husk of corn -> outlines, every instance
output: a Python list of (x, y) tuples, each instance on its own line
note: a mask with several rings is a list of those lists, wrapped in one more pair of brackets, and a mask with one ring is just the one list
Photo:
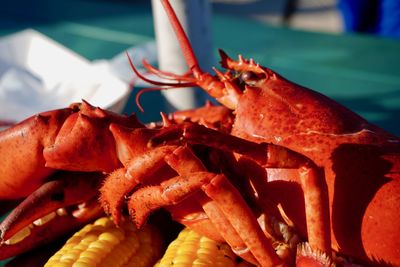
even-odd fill
[(161, 234), (156, 227), (149, 224), (138, 230), (132, 223), (126, 222), (118, 228), (109, 217), (103, 217), (86, 226), (72, 236), (61, 249), (52, 256), (45, 265), (45, 267), (62, 267), (66, 266), (79, 267), (107, 267), (111, 266), (116, 267), (122, 266), (126, 267), (131, 266), (152, 266), (161, 256), (163, 249)]

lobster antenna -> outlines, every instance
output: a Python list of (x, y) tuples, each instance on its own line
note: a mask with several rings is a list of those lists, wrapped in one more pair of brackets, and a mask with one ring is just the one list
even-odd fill
[(191, 71), (189, 70), (185, 73), (183, 75), (162, 71), (156, 68), (149, 63), (148, 62), (146, 59), (143, 59), (142, 62), (143, 67), (150, 73), (154, 74), (161, 78), (169, 80), (178, 80), (179, 82), (184, 81), (193, 81), (193, 78), (188, 76), (192, 75), (191, 74)]
[(144, 112), (143, 106), (141, 105), (140, 100), (140, 96), (144, 93), (150, 91), (160, 91), (165, 89), (166, 88), (158, 87), (148, 87), (150, 88), (146, 88), (142, 89), (137, 93), (135, 98), (135, 102), (137, 106), (141, 112)]
[(140, 98), (142, 94), (147, 92), (154, 91), (161, 91), (166, 90), (179, 88), (184, 87), (188, 87), (186, 86), (177, 86), (173, 87), (150, 87), (144, 88), (138, 91), (138, 92), (135, 97), (135, 101), (137, 106), (141, 112), (144, 112), (144, 109), (140, 102)]
[(130, 66), (134, 73), (142, 80), (148, 83), (159, 86), (169, 86), (182, 87), (186, 87), (193, 86), (193, 83), (191, 82), (180, 82), (180, 81), (176, 83), (158, 82), (158, 81), (151, 80), (147, 78), (138, 71), (134, 65), (130, 56), (128, 52), (126, 50), (126, 55), (127, 55)]
[(200, 68), (198, 62), (188, 38), (181, 24), (168, 0), (161, 0), (161, 4), (162, 3), (167, 15), (168, 16), (173, 29), (176, 35), (182, 50), (184, 56), (187, 63), (195, 76), (200, 74), (203, 72)]
[[(144, 76), (136, 69), (128, 52), (126, 50), (126, 54), (131, 68), (136, 75), (141, 79), (151, 84), (158, 86), (160, 87), (157, 87), (145, 88), (141, 90), (137, 93), (135, 102), (140, 111), (144, 112), (144, 110), (141, 104), (139, 99), (142, 94), (149, 91), (158, 91), (176, 88), (189, 87), (196, 85), (194, 83), (189, 81), (187, 82), (182, 82), (180, 81), (176, 83), (171, 83), (154, 81), (149, 79)], [(161, 77), (162, 72), (158, 72), (158, 70), (154, 68), (149, 64), (147, 63), (146, 68), (150, 68), (151, 71), (158, 76)], [(188, 78), (187, 80), (192, 80)], [(130, 85), (133, 87), (133, 84)]]

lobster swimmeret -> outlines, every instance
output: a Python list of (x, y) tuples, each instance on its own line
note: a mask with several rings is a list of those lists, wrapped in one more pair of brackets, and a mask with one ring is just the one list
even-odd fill
[[(49, 183), (60, 181), (50, 174), (57, 170), (70, 171), (89, 172), (94, 178), (80, 178), (81, 183), (98, 184), (99, 180), (106, 179), (100, 189), (102, 207), (118, 222), (125, 204), (132, 217), (139, 226), (144, 223), (151, 212), (162, 207), (170, 211), (174, 219), (214, 239), (226, 241), (236, 253), (252, 263), (263, 266), (292, 265), (296, 246), (301, 240), (309, 242), (298, 246), (296, 261), (297, 265), (309, 266), (310, 262), (328, 265), (341, 259), (338, 255), (366, 264), (400, 265), (400, 235), (397, 212), (400, 208), (400, 139), (369, 123), (359, 116), (325, 96), (286, 80), (273, 71), (241, 57), (236, 62), (221, 51), (221, 63), (226, 72), (216, 71), (215, 77), (201, 70), (186, 36), (168, 1), (162, 0), (192, 73), (179, 75), (158, 71), (145, 62), (144, 66), (151, 72), (175, 81), (169, 83), (151, 82), (167, 88), (197, 85), (226, 107), (206, 105), (200, 110), (178, 112), (168, 117), (163, 115), (163, 126), (146, 127), (133, 117), (124, 117), (92, 107), (86, 103), (66, 109), (41, 114), (0, 133), (0, 157), (3, 172), (0, 178), (0, 198), (6, 199), (26, 196), (40, 187), (44, 192), (32, 196), (56, 209), (66, 204), (77, 218), (88, 218), (75, 204), (89, 200), (96, 192), (71, 200), (66, 192), (42, 188)], [(36, 208), (21, 224), (20, 219), (28, 209), (24, 206), (15, 210), (1, 226), (2, 238), (6, 240), (30, 221), (46, 214)], [(0, 249), (8, 249), (4, 243)]]

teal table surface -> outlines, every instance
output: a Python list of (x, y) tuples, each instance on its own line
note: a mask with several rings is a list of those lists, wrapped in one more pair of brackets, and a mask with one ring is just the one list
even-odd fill
[[(234, 58), (238, 54), (253, 58), (263, 65), (271, 68), (290, 80), (325, 94), (358, 113), (374, 123), (395, 134), (400, 136), (400, 41), (360, 35), (313, 33), (272, 26), (244, 17), (225, 13), (223, 3), (213, 7), (212, 30), (215, 53), (215, 65), (218, 65), (217, 48), (222, 48)], [(131, 46), (154, 40), (153, 22), (150, 1), (97, 1), (93, 0), (47, 1), (27, 1), (17, 0), (3, 6), (0, 12), (0, 37), (27, 28), (35, 29), (91, 60), (110, 58)], [(155, 101), (149, 99), (162, 98), (159, 93), (148, 93), (143, 96), (142, 104), (146, 107), (146, 113), (138, 115), (143, 121), (159, 120), (159, 111), (163, 111), (167, 108), (163, 100)], [(133, 93), (124, 112), (137, 112)]]

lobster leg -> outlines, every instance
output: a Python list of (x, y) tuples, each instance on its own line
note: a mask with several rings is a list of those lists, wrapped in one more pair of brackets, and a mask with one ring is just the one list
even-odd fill
[(224, 176), (220, 175), (214, 178), (209, 184), (205, 185), (203, 189), (208, 196), (216, 202), (229, 221), (261, 266), (283, 266), (282, 260), (277, 255), (274, 249), (259, 226), (256, 219), (236, 188)]
[(265, 168), (269, 167), (278, 168), (289, 168), (298, 169), (300, 180), (299, 182), (303, 190), (306, 209), (306, 220), (307, 224), (308, 240), (312, 248), (321, 250), (330, 255), (331, 251), (330, 223), (329, 214), (329, 206), (327, 186), (323, 176), (317, 166), (310, 160), (302, 155), (284, 147), (272, 144), (262, 143), (256, 143), (214, 130), (192, 123), (185, 123), (178, 125), (173, 125), (163, 130), (157, 135), (150, 140), (150, 145), (155, 146), (160, 144), (183, 143), (187, 142), (206, 145), (220, 149), (235, 152), (253, 160)]
[[(268, 266), (275, 265), (282, 262), (276, 254), (269, 241), (260, 228), (256, 219), (236, 188), (231, 185), (224, 175), (218, 175), (204, 171), (206, 169), (199, 160), (191, 153), (190, 149), (184, 147), (180, 147), (171, 154), (165, 157), (167, 162), (173, 169), (176, 165), (178, 174), (185, 174), (167, 180), (158, 185), (142, 187), (133, 193), (128, 204), (130, 214), (132, 215), (139, 227), (143, 224), (151, 212), (159, 208), (178, 204), (186, 200), (189, 196), (193, 196), (195, 200), (204, 207), (206, 213), (217, 229), (221, 229), (221, 234), (229, 237), (225, 240), (230, 241), (232, 247), (242, 251), (242, 256), (254, 263), (258, 263), (264, 266)], [(212, 184), (214, 180), (218, 181), (222, 179), (227, 182), (220, 184), (225, 190), (213, 188)], [(204, 194), (199, 194), (202, 188), (208, 196), (207, 198)], [(229, 196), (224, 198), (218, 195), (227, 193)], [(233, 208), (236, 212), (230, 212)], [(184, 166), (181, 162), (185, 162)], [(249, 248), (248, 252), (245, 248)]]
[(116, 224), (119, 224), (121, 219), (121, 211), (125, 200), (125, 196), (129, 194), (134, 188), (144, 181), (147, 183), (159, 179), (156, 172), (166, 165), (164, 159), (165, 156), (177, 148), (173, 146), (160, 147), (160, 148), (148, 151), (141, 155), (132, 158), (127, 165), (128, 169), (122, 168), (114, 171), (106, 180), (100, 190), (101, 192), (101, 203), (107, 213), (111, 214)]
[[(190, 225), (195, 229), (199, 225), (199, 221), (204, 221), (210, 219), (212, 228), (204, 227), (198, 227), (202, 230), (206, 229), (208, 230), (206, 234), (219, 240), (222, 234), (222, 240), (226, 241), (240, 256), (251, 262), (256, 263), (256, 261), (240, 237), (224, 215), (220, 210), (214, 201), (201, 192), (194, 193), (195, 204), (192, 200), (190, 204), (186, 201), (175, 201), (174, 205), (168, 208), (173, 215), (178, 216), (178, 220), (183, 217), (182, 210), (189, 211), (192, 215), (197, 214), (189, 223), (186, 219), (184, 223)], [(172, 153), (165, 156), (165, 162), (182, 176), (188, 176), (195, 172), (206, 172), (207, 170), (197, 157), (192, 152), (188, 147), (179, 147)], [(146, 220), (151, 211), (155, 209), (166, 205), (170, 203), (170, 199), (154, 199), (146, 197), (149, 189), (144, 190), (142, 189), (135, 193), (131, 198), (128, 205), (138, 226), (142, 225)], [(197, 208), (194, 212), (193, 207), (204, 209), (200, 212)], [(136, 204), (144, 202), (147, 204), (138, 206)], [(185, 164), (180, 163), (185, 162)]]
[[(217, 230), (213, 223), (210, 219), (208, 213), (205, 212), (200, 204), (190, 199), (187, 199), (177, 204), (166, 208), (174, 221), (179, 222), (187, 227), (192, 229), (199, 233), (212, 239), (221, 242), (225, 242), (225, 239), (221, 235), (220, 231)], [(194, 197), (198, 194), (203, 194), (202, 192), (198, 192)]]
[[(217, 230), (219, 234), (221, 234), (225, 242), (227, 242), (235, 252), (238, 255), (250, 262), (255, 263), (257, 262), (252, 254), (231, 224), (229, 222), (225, 215), (222, 213), (217, 204), (203, 193), (200, 192), (194, 195), (195, 200), (203, 209), (214, 226)], [(167, 156), (166, 161), (180, 176), (189, 175), (194, 172), (201, 172), (207, 171), (201, 161), (193, 154), (192, 150), (187, 147), (179, 147), (174, 153)], [(185, 165), (180, 163), (185, 162)]]
[[(256, 219), (249, 208), (241, 197), (239, 192), (231, 185), (223, 189), (215, 187), (225, 186), (230, 183), (225, 176), (206, 172), (193, 173), (188, 176), (178, 176), (161, 183), (160, 185), (150, 186), (141, 188), (132, 194), (129, 204), (130, 212), (136, 220), (139, 214), (147, 214), (156, 209), (178, 203), (202, 189), (214, 201), (223, 212), (236, 231), (257, 260), (257, 262), (263, 266), (276, 266), (282, 262), (275, 252), (265, 235), (259, 227)], [(228, 196), (221, 196), (227, 192)]]
[[(61, 235), (89, 221), (102, 213), (100, 206), (97, 202), (97, 190), (100, 185), (102, 175), (98, 173), (61, 173), (55, 175), (58, 180), (50, 181), (44, 184), (28, 197), (7, 216), (0, 226), (1, 254), (1, 258), (5, 258), (19, 254), (30, 249), (34, 246), (48, 242), (55, 239)], [(81, 205), (85, 202), (85, 206)]]

